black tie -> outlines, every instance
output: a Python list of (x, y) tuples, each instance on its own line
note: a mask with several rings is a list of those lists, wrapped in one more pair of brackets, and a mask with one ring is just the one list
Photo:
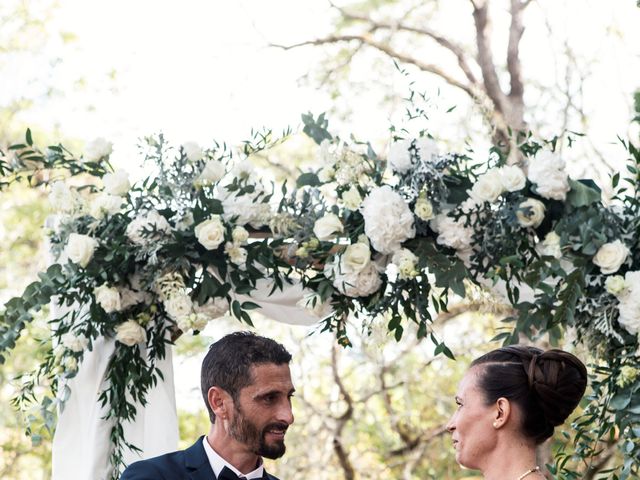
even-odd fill
[(238, 480), (242, 479), (246, 480), (246, 477), (240, 477), (232, 471), (232, 470), (225, 466), (221, 471), (217, 478), (217, 480)]

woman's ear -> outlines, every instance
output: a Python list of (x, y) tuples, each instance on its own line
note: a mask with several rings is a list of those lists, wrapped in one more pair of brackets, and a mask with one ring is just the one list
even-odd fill
[(495, 402), (493, 427), (498, 429), (504, 426), (509, 420), (512, 414), (511, 404), (509, 400), (503, 397), (501, 397)]
[(219, 387), (213, 386), (208, 391), (207, 396), (208, 402), (212, 410), (216, 417), (224, 421), (228, 416), (229, 411), (233, 408), (231, 396), (226, 391)]

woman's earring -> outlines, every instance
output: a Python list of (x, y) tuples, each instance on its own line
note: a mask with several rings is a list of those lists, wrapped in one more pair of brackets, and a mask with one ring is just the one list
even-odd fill
[(496, 421), (493, 422), (493, 427), (497, 429), (499, 426), (498, 422)]

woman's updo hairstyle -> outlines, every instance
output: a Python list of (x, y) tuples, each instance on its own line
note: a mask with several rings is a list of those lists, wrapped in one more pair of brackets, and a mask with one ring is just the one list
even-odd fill
[(501, 396), (518, 405), (523, 415), (523, 433), (539, 444), (553, 435), (554, 427), (562, 424), (577, 406), (585, 391), (587, 383), (587, 370), (583, 363), (572, 354), (559, 350), (544, 351), (536, 347), (513, 345), (494, 350), (474, 360), (471, 365), (480, 367), (478, 386), (484, 393), (487, 404), (494, 404)]

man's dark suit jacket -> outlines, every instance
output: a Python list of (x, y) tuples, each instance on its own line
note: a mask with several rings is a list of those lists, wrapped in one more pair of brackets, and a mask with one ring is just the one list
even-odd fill
[[(130, 465), (123, 473), (119, 480), (215, 480), (215, 476), (210, 464), (203, 445), (203, 437), (200, 437), (192, 446), (185, 450), (174, 452), (153, 458), (136, 462)], [(262, 480), (279, 480), (265, 471)]]

